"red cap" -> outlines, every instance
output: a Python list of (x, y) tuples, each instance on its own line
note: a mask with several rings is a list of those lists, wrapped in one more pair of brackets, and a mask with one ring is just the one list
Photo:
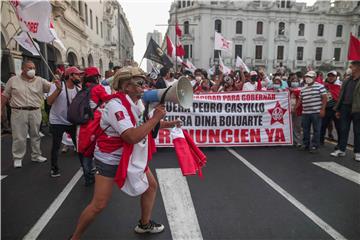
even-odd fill
[(66, 68), (65, 72), (65, 76), (67, 76), (71, 74), (82, 74), (83, 72), (84, 71), (80, 71), (77, 67), (72, 66), (74, 67), (70, 67)]
[(99, 72), (98, 68), (94, 67), (89, 67), (85, 69), (84, 74), (85, 77), (96, 76), (100, 76), (100, 72)]

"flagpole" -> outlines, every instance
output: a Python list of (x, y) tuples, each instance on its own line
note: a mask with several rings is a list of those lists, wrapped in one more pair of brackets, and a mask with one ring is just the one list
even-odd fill
[[(36, 46), (33, 39), (27, 31), (27, 34), (31, 41), (33, 45), (39, 54), (41, 58), (47, 67), (51, 74), (54, 79), (56, 79), (56, 78), (53, 72), (47, 62), (43, 56), (41, 52)], [(45, 42), (44, 44), (46, 44)]]
[(144, 58), (143, 56), (140, 62), (139, 67), (140, 69), (141, 67), (142, 62)]
[(174, 31), (175, 35), (175, 73), (177, 73), (177, 36), (176, 32), (177, 16), (177, 5), (175, 5), (175, 27)]

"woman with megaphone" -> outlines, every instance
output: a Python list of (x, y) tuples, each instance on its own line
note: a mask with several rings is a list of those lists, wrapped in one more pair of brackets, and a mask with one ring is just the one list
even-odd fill
[(115, 92), (110, 101), (106, 104), (101, 117), (100, 125), (103, 131), (97, 139), (94, 154), (96, 170), (95, 180), (95, 188), (93, 198), (89, 205), (84, 209), (80, 217), (75, 231), (71, 239), (79, 239), (89, 225), (95, 218), (107, 205), (111, 196), (114, 182), (114, 180), (120, 189), (130, 196), (136, 196), (141, 195), (141, 218), (138, 224), (134, 229), (136, 233), (158, 233), (164, 231), (164, 225), (155, 222), (150, 219), (155, 200), (157, 189), (157, 184), (156, 180), (148, 166), (148, 162), (155, 151), (155, 142), (151, 135), (152, 131), (159, 122), (161, 122), (161, 127), (173, 127), (181, 122), (177, 120), (170, 122), (162, 121), (166, 114), (165, 106), (162, 103), (156, 106), (151, 117), (144, 122), (143, 112), (144, 108), (141, 99), (144, 92), (143, 87), (145, 80), (145, 74), (139, 67), (124, 67), (114, 75), (112, 86)]

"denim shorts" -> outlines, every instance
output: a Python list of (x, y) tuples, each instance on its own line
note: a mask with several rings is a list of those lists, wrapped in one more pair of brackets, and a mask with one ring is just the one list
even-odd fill
[(106, 177), (113, 178), (115, 177), (118, 166), (119, 165), (110, 165), (102, 162), (96, 159), (95, 160), (95, 164), (96, 170), (95, 174), (100, 175)]

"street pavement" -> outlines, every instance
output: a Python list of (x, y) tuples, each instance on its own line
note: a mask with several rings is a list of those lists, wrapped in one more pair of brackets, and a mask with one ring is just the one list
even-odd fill
[[(305, 152), (293, 147), (263, 147), (201, 148), (207, 156), (207, 164), (203, 171), (203, 178), (192, 176), (184, 178), (178, 176), (179, 168), (174, 150), (170, 148), (160, 148), (149, 165), (160, 184), (152, 218), (165, 225), (165, 232), (154, 235), (137, 235), (133, 230), (139, 219), (140, 211), (139, 198), (127, 196), (114, 186), (113, 195), (108, 206), (89, 227), (82, 239), (314, 239), (360, 239), (360, 163), (353, 160), (351, 151), (347, 151), (347, 156), (342, 158), (332, 158), (329, 154), (335, 146), (328, 143), (315, 154)], [(62, 177), (54, 178), (49, 177), (50, 163), (32, 163), (28, 153), (21, 169), (13, 169), (11, 157), (11, 136), (5, 134), (2, 138), (1, 165), (1, 198), (2, 204), (1, 239), (42, 239), (67, 239), (72, 233), (81, 212), (91, 199), (93, 192), (93, 187), (85, 187), (79, 171), (80, 165), (75, 153), (71, 151), (64, 154), (60, 153), (59, 163)], [(46, 135), (42, 140), (42, 148), (45, 156), (50, 157), (51, 137)]]

